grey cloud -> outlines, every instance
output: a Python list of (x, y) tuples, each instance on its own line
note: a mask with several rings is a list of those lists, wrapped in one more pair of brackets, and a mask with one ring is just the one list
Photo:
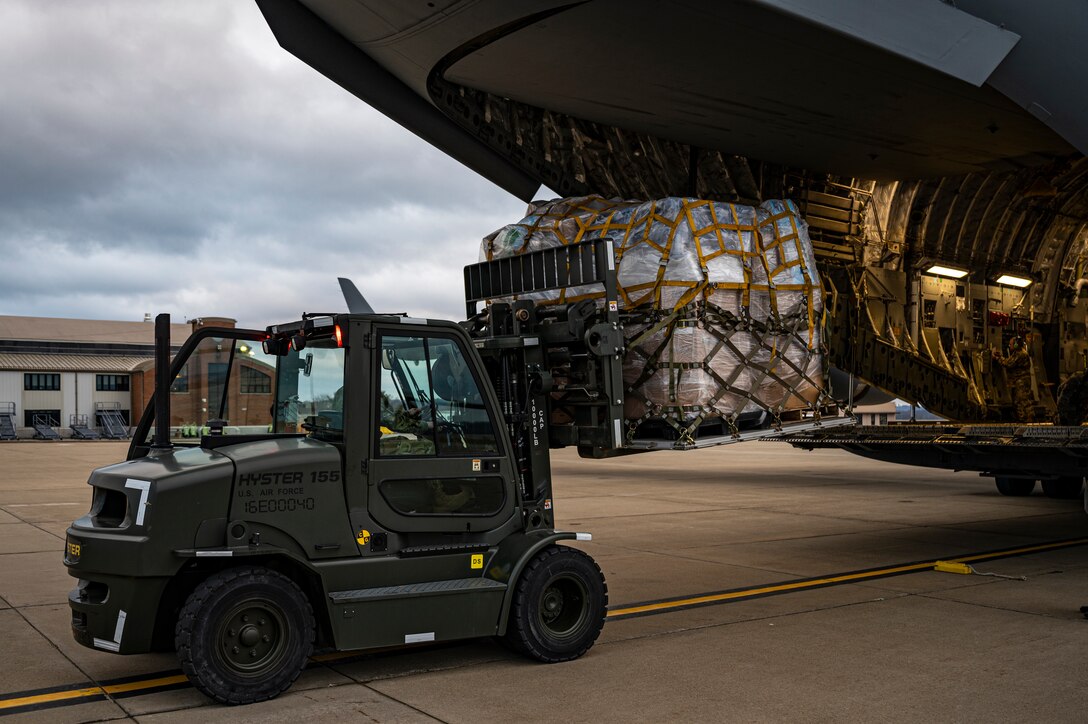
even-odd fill
[(480, 237), (520, 217), (525, 206), (392, 123), (277, 47), (254, 4), (235, 2), (149, 3), (137, 0), (78, 3), (26, 0), (5, 3), (0, 13), (0, 237), (0, 259), (9, 282), (0, 285), (0, 313), (132, 319), (159, 310), (181, 315), (226, 314), (261, 325), (321, 306), (342, 308), (334, 276), (349, 273), (389, 302), (378, 306), (434, 316), (460, 314), (460, 265), (475, 261)]

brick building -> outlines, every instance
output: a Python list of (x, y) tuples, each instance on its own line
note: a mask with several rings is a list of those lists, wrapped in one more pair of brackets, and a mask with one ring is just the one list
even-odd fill
[[(8, 316), (0, 316), (0, 437), (28, 438), (41, 434), (35, 424), (47, 426), (63, 437), (79, 436), (78, 430), (83, 428), (104, 436), (119, 432), (127, 433), (138, 420), (154, 391), (154, 325), (149, 316), (142, 322), (135, 322)], [(189, 423), (201, 424), (217, 414), (209, 414), (206, 389), (217, 384), (217, 375), (223, 375), (227, 402), (221, 406), (246, 425), (249, 409), (266, 411), (260, 418), (266, 418), (271, 396), (273, 371), (256, 359), (239, 359), (239, 373), (226, 376), (225, 364), (214, 344), (202, 346), (172, 390), (172, 409)], [(171, 325), (171, 344), (175, 352), (194, 330), (204, 326), (234, 327), (233, 318), (207, 317)], [(189, 378), (202, 381), (190, 389)]]

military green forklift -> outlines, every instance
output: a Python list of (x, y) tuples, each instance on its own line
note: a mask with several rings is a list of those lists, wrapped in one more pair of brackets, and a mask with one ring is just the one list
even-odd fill
[[(347, 287), (348, 314), (304, 314), (299, 321), (256, 330), (210, 327), (196, 330), (170, 362), (169, 316), (156, 319), (156, 390), (133, 436), (127, 461), (93, 471), (91, 509), (68, 528), (64, 563), (79, 583), (69, 596), (74, 638), (84, 646), (121, 655), (175, 649), (184, 672), (200, 691), (225, 705), (251, 703), (277, 696), (296, 680), (314, 649), (346, 651), (494, 636), (516, 651), (543, 662), (571, 661), (590, 649), (603, 627), (608, 594), (602, 573), (590, 556), (561, 542), (590, 539), (589, 534), (555, 531), (548, 448), (575, 445), (584, 456), (603, 457), (622, 450), (622, 332), (618, 324), (612, 244), (594, 241), (465, 268), (469, 321), (458, 323), (375, 313), (353, 287)], [(585, 284), (603, 290), (605, 299), (557, 306), (498, 300), (477, 311), (480, 301)]]

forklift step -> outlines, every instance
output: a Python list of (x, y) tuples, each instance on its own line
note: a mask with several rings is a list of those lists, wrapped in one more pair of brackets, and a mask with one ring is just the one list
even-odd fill
[(401, 549), (398, 553), (398, 557), (412, 557), (447, 554), (485, 551), (490, 547), (486, 544), (472, 543), (465, 544), (450, 544), (423, 546), (408, 547)]
[(486, 578), (468, 578), (400, 585), (332, 592), (328, 595), (334, 604), (340, 604), (414, 597), (503, 590), (507, 588), (507, 584)]

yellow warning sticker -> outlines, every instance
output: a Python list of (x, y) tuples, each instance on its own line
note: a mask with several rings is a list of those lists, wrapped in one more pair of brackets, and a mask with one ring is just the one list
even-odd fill
[(357, 536), (357, 540), (358, 544), (364, 546), (369, 543), (371, 538), (371, 534), (368, 530), (364, 529), (360, 529)]
[(484, 558), (483, 554), (472, 554), (470, 563), (471, 569), (482, 569), (484, 564)]

